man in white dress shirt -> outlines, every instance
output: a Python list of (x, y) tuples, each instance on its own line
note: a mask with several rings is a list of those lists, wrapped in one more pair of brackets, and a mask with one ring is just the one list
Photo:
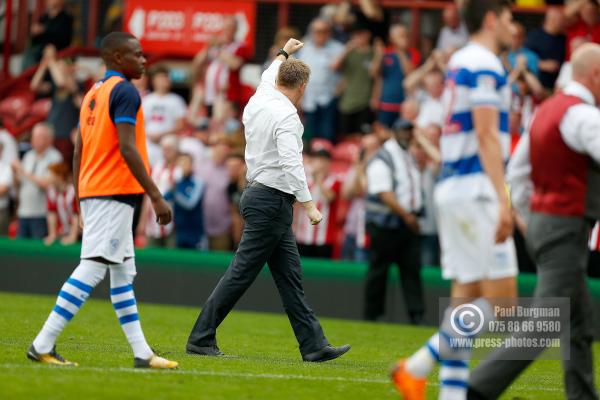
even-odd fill
[(350, 349), (348, 345), (334, 347), (329, 344), (318, 320), (306, 301), (302, 287), (300, 257), (291, 227), (293, 218), (293, 204), (296, 200), (302, 204), (311, 223), (318, 224), (323, 218), (311, 198), (302, 162), (302, 140), (303, 126), (296, 111), (308, 83), (310, 68), (301, 61), (287, 58), (302, 47), (302, 43), (295, 39), (290, 39), (267, 70), (263, 73), (260, 85), (244, 110), (243, 121), (245, 126), (247, 177), (249, 183), (240, 200), (240, 210), (245, 221), (244, 231), (237, 251), (228, 269), (206, 302), (188, 339), (186, 350), (189, 354), (216, 356), (222, 355), (216, 344), (216, 329), (256, 278), (266, 262), (278, 288), (285, 309), (297, 339), (303, 360), (313, 362), (326, 361), (339, 357)]

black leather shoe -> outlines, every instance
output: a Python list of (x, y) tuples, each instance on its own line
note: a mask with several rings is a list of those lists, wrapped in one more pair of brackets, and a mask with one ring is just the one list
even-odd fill
[(186, 350), (187, 354), (197, 355), (210, 356), (223, 356), (224, 354), (216, 345), (204, 347), (198, 346), (188, 343), (186, 346)]
[(337, 347), (333, 347), (332, 345), (328, 345), (321, 349), (312, 353), (306, 354), (302, 356), (303, 360), (309, 362), (322, 362), (332, 360), (337, 358), (341, 356), (351, 349), (351, 345), (344, 345)]

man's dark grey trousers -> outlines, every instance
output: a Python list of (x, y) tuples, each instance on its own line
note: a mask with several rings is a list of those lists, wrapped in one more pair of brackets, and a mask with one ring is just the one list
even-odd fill
[[(532, 213), (528, 221), (526, 239), (527, 245), (537, 265), (538, 282), (535, 291), (535, 298), (560, 297), (570, 297), (570, 356), (562, 352), (565, 385), (567, 398), (573, 400), (599, 399), (594, 387), (592, 346), (593, 336), (593, 314), (590, 296), (586, 282), (588, 250), (587, 246), (590, 227), (590, 222), (583, 218), (556, 216), (537, 213)], [(468, 386), (488, 399), (496, 399), (517, 377), (531, 362), (530, 360), (509, 361), (511, 349), (493, 353), (472, 371)]]
[(243, 192), (240, 202), (240, 210), (245, 222), (242, 238), (237, 251), (229, 267), (206, 302), (188, 339), (188, 343), (196, 346), (205, 347), (216, 345), (216, 329), (232, 309), (236, 303), (253, 282), (263, 267), (267, 263), (280, 295), (287, 314), (303, 355), (317, 351), (329, 344), (318, 320), (306, 301), (301, 280), (301, 264), (296, 242), (291, 228), (293, 217), (293, 199), (259, 187), (249, 187)]

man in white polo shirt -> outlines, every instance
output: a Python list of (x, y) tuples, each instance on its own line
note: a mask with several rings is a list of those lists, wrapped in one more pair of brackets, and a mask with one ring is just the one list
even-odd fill
[(12, 164), (15, 178), (19, 185), (19, 205), (17, 213), (19, 219), (18, 238), (24, 238), (43, 239), (47, 234), (46, 216), (47, 210), (46, 190), (49, 186), (50, 178), (49, 165), (62, 161), (62, 156), (52, 145), (54, 136), (52, 127), (45, 123), (39, 123), (33, 127), (31, 143), (32, 149), (26, 153), (21, 162), (16, 161)]

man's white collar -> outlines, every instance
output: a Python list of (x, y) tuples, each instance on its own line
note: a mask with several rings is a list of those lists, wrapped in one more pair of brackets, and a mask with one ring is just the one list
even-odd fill
[(593, 105), (596, 103), (593, 95), (589, 89), (580, 83), (576, 81), (571, 81), (565, 88), (563, 91), (564, 94), (569, 95), (575, 96), (587, 103)]

